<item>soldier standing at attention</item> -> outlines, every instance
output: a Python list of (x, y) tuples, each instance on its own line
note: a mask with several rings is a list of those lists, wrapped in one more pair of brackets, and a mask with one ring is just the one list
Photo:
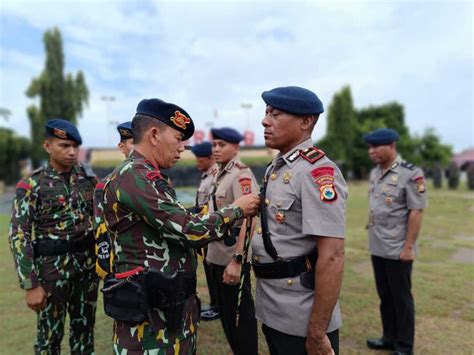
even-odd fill
[(226, 236), (229, 228), (237, 221), (244, 217), (255, 215), (258, 209), (259, 197), (250, 195), (244, 196), (233, 204), (211, 214), (201, 215), (187, 211), (177, 199), (174, 190), (161, 174), (160, 169), (168, 169), (175, 165), (184, 149), (184, 141), (190, 138), (194, 131), (194, 125), (189, 115), (179, 106), (156, 99), (146, 99), (139, 102), (132, 126), (135, 147), (126, 160), (106, 178), (104, 190), (104, 216), (113, 247), (115, 257), (113, 265), (114, 276), (105, 279), (103, 292), (105, 312), (114, 319), (114, 353), (119, 354), (191, 354), (196, 352), (196, 335), (199, 319), (199, 301), (196, 295), (196, 276), (197, 262), (193, 248), (201, 248), (209, 242)]
[[(214, 177), (217, 173), (218, 169), (212, 154), (212, 144), (209, 142), (202, 142), (204, 143), (194, 145), (191, 149), (196, 158), (196, 161), (198, 170), (202, 172), (200, 184), (196, 193), (195, 212), (205, 214), (209, 212), (209, 201), (212, 188), (212, 184)], [(219, 318), (219, 312), (216, 299), (215, 282), (212, 276), (212, 273), (205, 259), (207, 252), (207, 245), (203, 250), (203, 265), (205, 272), (209, 293), (210, 301), (210, 305), (205, 308), (203, 307), (201, 311), (201, 319), (205, 321), (210, 321)]]
[(79, 146), (82, 142), (80, 135), (75, 126), (64, 119), (54, 119), (46, 122), (46, 139), (42, 145), (49, 155), (49, 162), (23, 179), (17, 184), (12, 213), (9, 239), (21, 287), (25, 290), (25, 296), (28, 307), (37, 312), (37, 336), (34, 348), (36, 354), (59, 354), (63, 335), (66, 311), (70, 319), (70, 331), (69, 342), (72, 354), (92, 354), (94, 350), (94, 339), (93, 334), (98, 286), (98, 278), (94, 271), (95, 257), (94, 258), (93, 211), (92, 201), (96, 178), (90, 169), (77, 164)]
[[(105, 222), (103, 218), (103, 192), (104, 184), (101, 180), (96, 186), (94, 193), (94, 217), (96, 253), (96, 272), (101, 279), (105, 279), (106, 276), (112, 272), (111, 268), (113, 261), (113, 255), (111, 249), (110, 239), (107, 232)], [(118, 147), (126, 159), (134, 147), (133, 143), (132, 122), (128, 121), (120, 124), (117, 126), (117, 130), (120, 136)]]
[(253, 256), (252, 265), (257, 278), (256, 301), (256, 316), (263, 323), (262, 327), (271, 354), (338, 354), (341, 319), (338, 299), (342, 281), (344, 258), (345, 212), (348, 191), (344, 178), (336, 165), (320, 150), (313, 147), (311, 135), (319, 116), (323, 111), (323, 104), (313, 92), (299, 87), (280, 87), (263, 93), (262, 97), (267, 106), (263, 121), (265, 145), (280, 152), (267, 168), (261, 195), (261, 213), (262, 235), (253, 237)]
[(396, 131), (384, 128), (376, 130), (364, 136), (364, 140), (369, 146), (369, 154), (371, 159), (377, 166), (371, 171), (369, 185), (369, 195), (370, 213), (368, 226), (369, 236), (369, 243), (377, 291), (380, 301), (380, 311), (382, 320), (383, 334), (381, 338), (367, 340), (367, 346), (372, 349), (387, 350), (394, 350), (393, 355), (412, 354), (414, 345), (415, 317), (414, 301), (411, 291), (411, 275), (417, 249), (416, 240), (421, 226), (423, 210), (426, 206), (426, 189), (423, 171), (412, 164), (405, 162), (397, 153), (396, 142), (400, 138)]
[[(212, 272), (216, 287), (217, 302), (219, 307), (221, 322), (229, 344), (234, 354), (241, 354), (250, 355), (258, 353), (257, 330), (254, 302), (251, 292), (250, 271), (250, 266), (243, 254), (245, 238), (251, 237), (247, 234), (247, 220), (230, 230), (231, 239), (209, 243), (206, 260)], [(238, 155), (240, 148), (239, 143), (243, 140), (243, 136), (232, 128), (215, 128), (211, 130), (214, 157), (219, 166), (219, 170), (213, 181), (213, 190), (211, 195), (210, 210), (213, 211), (231, 205), (238, 197), (258, 192), (258, 186), (251, 170), (242, 163)], [(244, 279), (242, 294), (239, 296), (239, 291), (241, 275)], [(239, 297), (241, 297), (239, 311), (237, 307)], [(236, 319), (237, 311), (239, 315), (238, 325)]]

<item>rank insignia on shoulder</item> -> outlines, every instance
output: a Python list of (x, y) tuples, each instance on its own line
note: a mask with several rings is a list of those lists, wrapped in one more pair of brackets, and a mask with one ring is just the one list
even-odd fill
[(320, 196), (321, 201), (329, 203), (333, 202), (337, 199), (337, 195), (334, 183), (335, 180), (334, 175), (334, 168), (329, 166), (324, 166), (312, 170), (311, 174), (317, 186), (319, 186)]
[(246, 195), (251, 193), (251, 179), (249, 178), (242, 178), (238, 180), (241, 186), (242, 191), (242, 195)]
[(153, 170), (152, 171), (148, 171), (146, 174), (146, 178), (151, 181), (157, 179), (161, 179), (163, 178), (160, 172)]
[(302, 157), (309, 162), (313, 164), (314, 163), (325, 156), (325, 153), (321, 150), (314, 147), (310, 147), (300, 151), (300, 156)]
[(417, 185), (417, 189), (419, 193), (424, 193), (426, 190), (425, 181), (423, 176), (418, 176), (420, 177), (416, 177), (414, 180)]

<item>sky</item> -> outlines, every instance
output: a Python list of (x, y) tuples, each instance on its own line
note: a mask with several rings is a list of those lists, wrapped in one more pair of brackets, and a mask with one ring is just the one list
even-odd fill
[[(355, 107), (359, 108), (396, 101), (405, 106), (405, 121), (411, 133), (420, 135), (428, 128), (434, 128), (443, 143), (452, 145), (456, 153), (474, 146), (473, 99), (473, 2), (437, 1), (292, 2), (288, 1), (221, 1), (217, 2), (189, 1), (41, 1), (1, 0), (0, 5), (0, 107), (12, 111), (8, 121), (0, 118), (0, 126), (12, 128), (21, 135), (30, 136), (30, 127), (26, 112), (26, 107), (39, 102), (25, 97), (25, 91), (32, 79), (40, 74), (44, 66), (45, 56), (42, 38), (47, 29), (57, 26), (62, 32), (67, 73), (84, 72), (90, 92), (89, 103), (79, 121), (79, 127), (85, 147), (103, 147), (115, 145), (119, 139), (115, 127), (118, 122), (131, 120), (140, 99), (156, 97), (183, 107), (192, 117), (197, 129), (208, 131), (210, 127), (231, 126), (242, 132), (249, 129), (255, 133), (256, 143), (263, 144), (263, 130), (261, 122), (266, 108), (260, 93), (275, 87), (295, 85), (313, 90), (328, 108), (334, 94), (347, 84), (351, 87)], [(327, 115), (322, 114), (312, 138), (318, 141), (325, 133)]]

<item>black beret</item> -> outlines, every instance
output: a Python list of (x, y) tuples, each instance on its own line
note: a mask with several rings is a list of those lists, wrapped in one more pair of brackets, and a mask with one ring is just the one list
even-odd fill
[(66, 140), (70, 140), (74, 141), (80, 145), (82, 144), (82, 139), (76, 127), (70, 122), (66, 120), (62, 119), (52, 119), (45, 122), (46, 137), (53, 137)]
[(370, 145), (387, 145), (399, 140), (399, 134), (395, 130), (386, 128), (381, 128), (373, 131), (364, 135), (363, 138), (366, 143)]
[(211, 129), (211, 134), (214, 140), (215, 139), (219, 139), (232, 143), (240, 143), (243, 139), (244, 138), (239, 132), (232, 128), (225, 127), (223, 128), (215, 128)]
[(262, 93), (262, 97), (265, 103), (268, 105), (285, 112), (296, 115), (316, 115), (324, 112), (323, 104), (314, 92), (300, 87), (292, 86), (287, 87), (279, 87)]
[(202, 142), (204, 143), (197, 144), (191, 147), (191, 149), (193, 153), (196, 157), (208, 157), (212, 155), (212, 144), (209, 142)]
[(194, 125), (192, 119), (186, 111), (180, 107), (174, 104), (166, 102), (156, 98), (151, 99), (144, 99), (138, 104), (136, 113), (153, 117), (161, 121), (171, 127), (184, 134), (184, 140), (188, 140), (194, 134)]
[(132, 123), (131, 121), (127, 121), (118, 125), (117, 127), (118, 133), (119, 131), (121, 141), (122, 141), (133, 138), (132, 127)]

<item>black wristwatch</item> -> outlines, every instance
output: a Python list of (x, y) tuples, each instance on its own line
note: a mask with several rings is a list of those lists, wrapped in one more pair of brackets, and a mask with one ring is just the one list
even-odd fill
[(241, 264), (243, 263), (243, 254), (241, 253), (236, 253), (233, 255), (233, 259), (236, 263)]

